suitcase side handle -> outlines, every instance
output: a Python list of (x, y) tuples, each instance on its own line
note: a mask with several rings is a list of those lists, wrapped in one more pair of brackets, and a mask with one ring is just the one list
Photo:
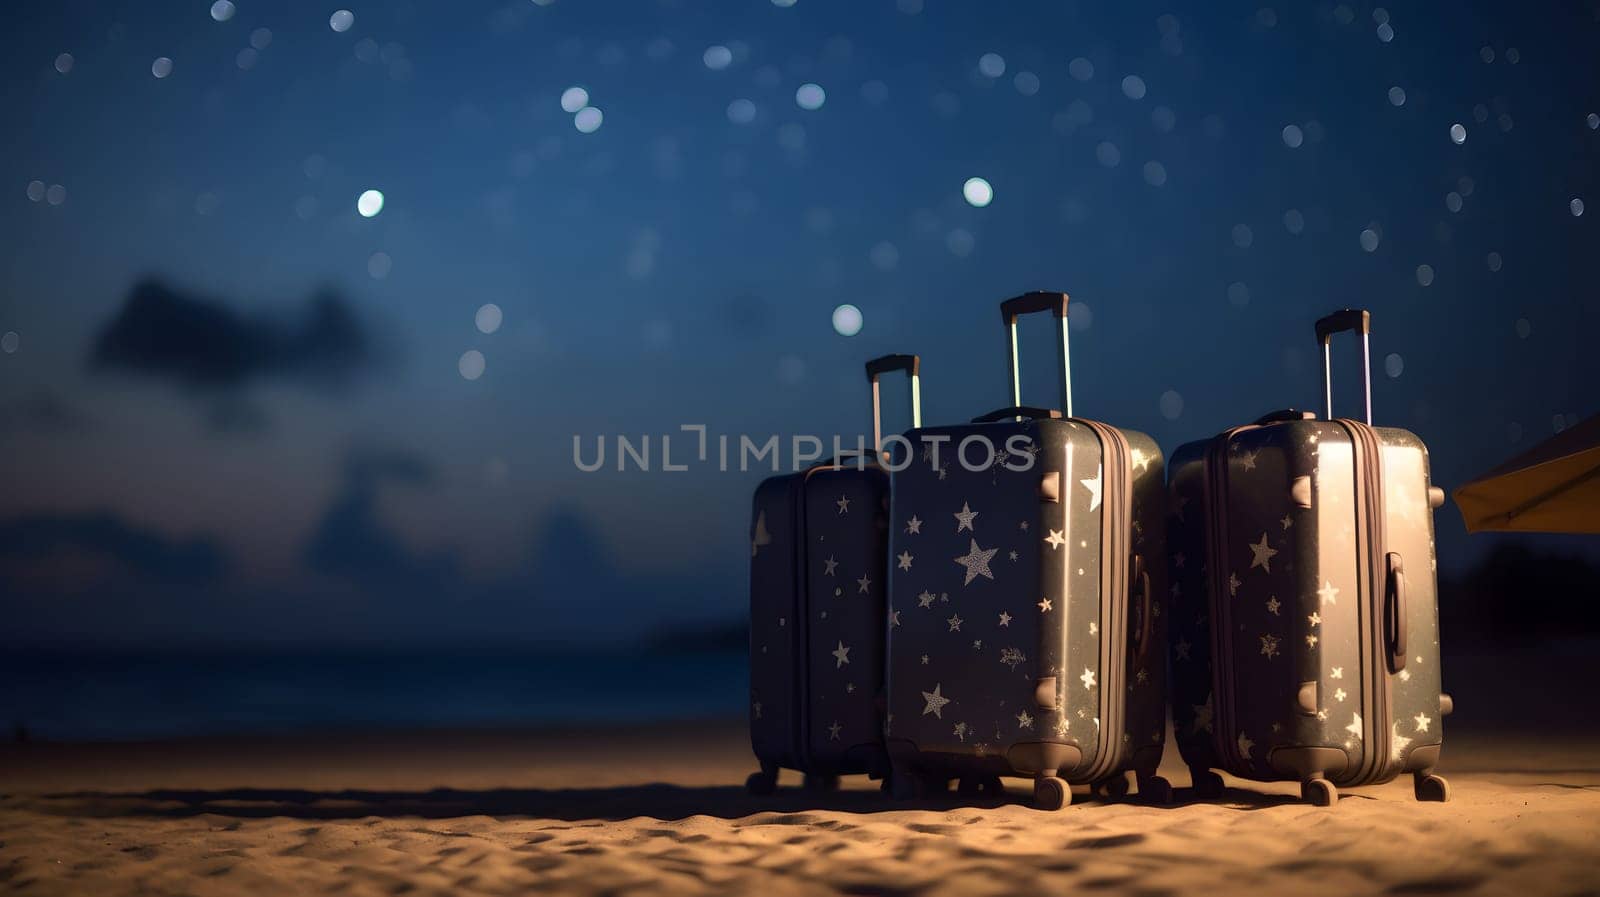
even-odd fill
[(1131, 567), (1133, 581), (1138, 590), (1135, 607), (1138, 609), (1137, 626), (1134, 630), (1132, 655), (1135, 663), (1141, 665), (1149, 650), (1153, 626), (1153, 600), (1150, 577), (1141, 555), (1136, 554), (1132, 556)]
[(896, 371), (903, 371), (908, 375), (911, 398), (912, 429), (921, 427), (920, 398), (920, 358), (914, 354), (891, 354), (869, 360), (865, 366), (866, 375), (870, 384), (873, 443), (874, 451), (881, 454), (882, 446), (880, 375)]
[(1000, 306), (1001, 316), (1008, 332), (1009, 376), (1012, 406), (1022, 406), (1018, 357), (1017, 318), (1023, 315), (1049, 311), (1055, 316), (1060, 330), (1060, 341), (1058, 345), (1058, 356), (1062, 380), (1062, 409), (1069, 418), (1073, 415), (1067, 311), (1069, 298), (1065, 292), (1034, 291), (1003, 301)]
[(1342, 309), (1320, 319), (1315, 324), (1316, 334), (1324, 356), (1323, 383), (1327, 419), (1333, 419), (1331, 388), (1331, 338), (1334, 334), (1346, 331), (1359, 332), (1362, 341), (1363, 375), (1365, 398), (1365, 421), (1370, 427), (1372, 422), (1371, 375), (1369, 335), (1371, 331), (1370, 313), (1364, 309)]
[(1386, 628), (1388, 632), (1390, 673), (1398, 673), (1405, 667), (1407, 656), (1408, 603), (1402, 556), (1390, 551), (1386, 556), (1387, 566)]
[(1053, 409), (1045, 409), (1032, 406), (1012, 406), (992, 411), (972, 419), (971, 423), (987, 423), (1016, 418), (1051, 419), (1061, 419), (1063, 415), (1061, 411)]

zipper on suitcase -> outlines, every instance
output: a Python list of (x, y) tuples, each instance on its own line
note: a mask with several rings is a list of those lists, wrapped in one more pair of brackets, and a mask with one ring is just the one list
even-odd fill
[(1131, 525), (1131, 456), (1125, 436), (1116, 428), (1097, 421), (1073, 419), (1094, 432), (1102, 448), (1102, 496), (1113, 500), (1102, 501), (1101, 608), (1101, 661), (1100, 719), (1095, 760), (1090, 766), (1087, 777), (1093, 782), (1123, 769), (1122, 742), (1127, 695), (1124, 687), (1129, 616), (1127, 606), (1131, 599), (1129, 575), (1130, 556), (1128, 531)]
[(1363, 709), (1369, 714), (1363, 726), (1363, 761), (1348, 783), (1357, 784), (1378, 780), (1389, 765), (1390, 713), (1388, 706), (1388, 652), (1384, 609), (1387, 597), (1385, 512), (1383, 503), (1381, 445), (1373, 428), (1361, 422), (1343, 419), (1337, 422), (1350, 433), (1354, 466), (1353, 477), (1357, 490), (1357, 513), (1366, 517), (1358, 522), (1357, 530), (1365, 535), (1365, 551), (1358, 554), (1364, 566), (1358, 571), (1367, 593), (1365, 600), (1358, 602), (1359, 623), (1363, 634), (1359, 641), (1362, 654), (1363, 688)]

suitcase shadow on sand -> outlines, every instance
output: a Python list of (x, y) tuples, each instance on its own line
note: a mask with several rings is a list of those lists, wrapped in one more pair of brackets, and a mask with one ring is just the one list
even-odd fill
[[(1030, 791), (1020, 783), (1012, 783), (1004, 795), (978, 801), (954, 795), (898, 802), (875, 790), (855, 789), (821, 792), (785, 787), (770, 795), (751, 796), (740, 786), (684, 787), (659, 783), (605, 788), (544, 789), (324, 790), (242, 788), (205, 790), (163, 789), (135, 792), (81, 791), (10, 797), (33, 810), (53, 815), (96, 818), (183, 818), (207, 815), (245, 819), (284, 818), (315, 820), (418, 817), (436, 819), (474, 816), (539, 818), (572, 821), (629, 819), (639, 817), (678, 820), (698, 815), (735, 819), (763, 813), (802, 814), (810, 810), (870, 814), (921, 810), (942, 812), (962, 808), (1031, 810)], [(1163, 805), (1140, 803), (1137, 799), (1103, 800), (1080, 789), (1067, 812), (1122, 807), (1159, 811), (1201, 802), (1246, 811), (1299, 803), (1294, 797), (1231, 788), (1216, 800), (1198, 801), (1189, 789), (1178, 789), (1174, 803)]]

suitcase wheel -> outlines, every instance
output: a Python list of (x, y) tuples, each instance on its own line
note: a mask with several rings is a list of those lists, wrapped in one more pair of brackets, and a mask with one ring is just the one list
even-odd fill
[(1036, 778), (1034, 785), (1033, 803), (1037, 809), (1049, 811), (1059, 810), (1071, 804), (1071, 792), (1066, 780), (1053, 776)]
[(917, 799), (920, 795), (920, 783), (918, 777), (910, 768), (896, 765), (886, 778), (885, 788), (893, 799), (903, 801)]
[(1126, 774), (1122, 773), (1097, 783), (1097, 788), (1108, 800), (1120, 800), (1126, 797), (1130, 789)]
[(751, 774), (747, 777), (745, 785), (748, 794), (759, 796), (770, 795), (775, 791), (777, 779), (776, 771), (769, 771), (763, 770)]
[(1152, 776), (1138, 780), (1138, 795), (1143, 802), (1161, 805), (1167, 805), (1173, 803), (1174, 789), (1168, 780), (1160, 776)]
[(1222, 777), (1209, 769), (1191, 768), (1191, 777), (1194, 791), (1197, 797), (1204, 799), (1216, 799), (1222, 796), (1224, 789)]
[(830, 792), (839, 790), (839, 776), (812, 774), (805, 774), (803, 782), (803, 786), (806, 791), (815, 792)]
[(1338, 793), (1336, 788), (1328, 779), (1318, 778), (1302, 783), (1302, 799), (1316, 806), (1326, 807), (1334, 805), (1338, 798)]
[(1437, 775), (1419, 773), (1414, 776), (1414, 791), (1417, 801), (1440, 802), (1447, 802), (1450, 798), (1450, 789), (1448, 781), (1443, 777)]

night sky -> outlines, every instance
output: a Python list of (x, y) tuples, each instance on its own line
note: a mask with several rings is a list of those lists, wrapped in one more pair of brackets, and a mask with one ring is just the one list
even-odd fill
[[(997, 301), (1032, 288), (1071, 293), (1077, 413), (1153, 434), (1168, 449), (1283, 406), (1321, 407), (1314, 319), (1346, 304), (1372, 309), (1375, 422), (1414, 429), (1431, 447), (1436, 481), (1448, 489), (1596, 410), (1600, 10), (1591, 2), (1520, 8), (1511, 4), (1196, 4), (838, 0), (394, 2), (88, 2), (10, 3), (0, 15), (0, 261), (0, 640), (23, 642), (521, 642), (604, 639), (738, 619), (745, 609), (750, 472), (577, 472), (571, 438), (674, 433), (684, 423), (755, 437), (868, 432), (863, 360), (890, 351), (922, 353), (925, 422), (959, 422), (1008, 402)], [(1028, 321), (1024, 399), (1054, 404), (1047, 325)], [(1463, 570), (1483, 549), (1449, 505), (1439, 514), (1440, 571)], [(1336, 355), (1336, 411), (1358, 413), (1357, 355), (1347, 341)], [(860, 334), (841, 336), (831, 318), (842, 302), (862, 310)], [(890, 429), (907, 425), (900, 380), (890, 381)]]

